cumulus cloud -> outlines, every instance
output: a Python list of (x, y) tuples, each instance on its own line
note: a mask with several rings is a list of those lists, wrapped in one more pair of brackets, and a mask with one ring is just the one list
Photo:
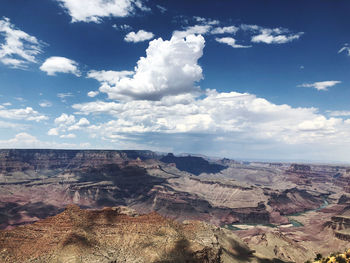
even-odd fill
[(87, 78), (92, 78), (97, 80), (100, 82), (106, 82), (111, 85), (115, 84), (116, 83), (121, 79), (123, 78), (134, 74), (134, 71), (116, 71), (108, 70), (110, 71), (103, 70), (99, 71), (95, 70), (88, 71)]
[(226, 44), (234, 48), (249, 48), (252, 46), (247, 46), (236, 44), (236, 40), (234, 38), (230, 37), (224, 37), (222, 38), (215, 38), (215, 39), (217, 42)]
[(49, 135), (54, 136), (58, 136), (61, 138), (75, 138), (75, 134), (70, 133), (66, 134), (67, 131), (79, 130), (87, 127), (90, 123), (88, 119), (84, 118), (80, 118), (78, 122), (76, 119), (74, 115), (69, 115), (65, 113), (62, 113), (61, 115), (54, 120), (56, 127), (49, 129), (48, 134)]
[[(81, 114), (90, 114), (107, 113), (117, 118), (117, 120), (109, 122), (108, 126), (112, 124), (114, 132), (152, 132), (181, 133), (192, 132), (201, 133), (226, 132), (241, 131), (252, 135), (256, 132), (267, 136), (282, 135), (278, 132), (296, 131), (298, 125), (307, 120), (315, 121), (320, 116), (316, 114), (316, 109), (310, 108), (293, 108), (287, 105), (276, 105), (265, 100), (250, 94), (233, 92), (227, 93), (220, 93), (214, 90), (208, 90), (205, 98), (199, 99), (189, 94), (169, 97), (165, 97), (160, 101), (131, 101), (123, 103), (107, 102), (100, 101), (73, 105), (73, 108), (77, 110)], [(323, 121), (327, 124), (327, 119)]]
[(132, 15), (135, 13), (136, 9), (139, 9), (143, 11), (149, 11), (150, 9), (144, 6), (140, 0), (81, 0), (57, 0), (61, 5), (68, 13), (72, 18), (72, 22), (91, 22), (100, 23), (102, 17), (124, 17)]
[(73, 125), (69, 127), (68, 128), (69, 131), (75, 130), (79, 130), (90, 125), (90, 122), (85, 118), (81, 118), (80, 120)]
[(350, 49), (349, 44), (345, 44), (338, 52), (338, 54), (344, 52), (349, 56), (350, 56)]
[(41, 53), (41, 46), (37, 38), (26, 33), (25, 32), (15, 28), (14, 24), (11, 24), (9, 19), (5, 17), (6, 18), (0, 19), (0, 35), (3, 39), (0, 43), (0, 61), (5, 65), (9, 66), (13, 68), (26, 68), (28, 63), (37, 63), (36, 56)]
[(22, 108), (7, 109), (6, 107), (2, 106), (0, 106), (0, 118), (3, 118), (15, 120), (23, 120), (40, 122), (41, 121), (46, 120), (49, 118), (47, 116), (42, 114), (30, 107)]
[(331, 80), (333, 81), (326, 81), (310, 83), (305, 83), (297, 86), (300, 87), (309, 87), (314, 88), (320, 91), (327, 91), (329, 87), (332, 87), (336, 85), (337, 84), (341, 83), (341, 81), (337, 81)]
[(225, 27), (217, 27), (210, 31), (212, 32), (209, 33), (214, 34), (223, 34), (228, 33), (232, 34), (236, 33), (239, 29), (239, 27), (233, 26), (227, 26)]
[(256, 43), (277, 44), (282, 44), (287, 43), (300, 38), (303, 33), (304, 32), (294, 33), (289, 33), (289, 30), (281, 28), (270, 29), (268, 28), (261, 28), (259, 29), (260, 33), (259, 34), (252, 37), (251, 40), (252, 42)]
[(97, 125), (92, 125), (87, 128), (90, 132), (97, 133), (106, 138), (113, 138), (117, 135), (148, 133), (181, 134), (185, 133), (198, 134), (234, 134), (245, 140), (251, 139), (258, 140), (272, 140), (287, 144), (311, 142), (334, 136), (342, 129), (350, 129), (342, 119), (332, 118), (327, 118), (317, 112), (316, 108), (293, 108), (288, 105), (277, 105), (251, 94), (234, 92), (222, 93), (212, 90), (208, 90), (205, 97), (201, 99), (189, 94), (168, 97), (164, 97), (161, 101), (132, 101), (121, 103), (99, 101), (72, 105), (80, 114), (109, 114), (116, 119)]
[(92, 98), (98, 95), (100, 93), (97, 91), (90, 91), (87, 93), (87, 97), (88, 96)]
[(202, 69), (198, 64), (198, 59), (202, 56), (205, 41), (202, 36), (189, 35), (184, 39), (173, 36), (170, 40), (164, 40), (160, 38), (151, 41), (146, 51), (146, 57), (141, 57), (138, 62), (134, 72), (126, 71), (93, 71), (89, 72), (88, 77), (98, 79), (101, 83), (100, 92), (107, 93), (110, 99), (123, 100), (128, 100), (133, 99), (140, 100), (144, 99), (153, 100), (158, 100), (167, 95), (175, 95), (185, 93), (198, 92), (199, 90), (194, 84), (202, 79)]
[[(140, 58), (134, 71), (90, 71), (87, 77), (96, 79), (101, 83), (100, 92), (107, 93), (108, 98), (116, 101), (97, 101), (72, 105), (76, 114), (80, 114), (85, 116), (108, 115), (97, 119), (102, 121), (91, 123), (83, 119), (80, 123), (86, 125), (80, 129), (87, 132), (92, 136), (111, 142), (127, 141), (148, 143), (146, 148), (158, 147), (157, 139), (161, 139), (162, 144), (169, 146), (181, 144), (183, 148), (192, 143), (197, 147), (208, 147), (209, 143), (222, 149), (229, 148), (232, 155), (232, 145), (242, 147), (256, 147), (252, 152), (259, 148), (264, 150), (269, 147), (270, 152), (274, 152), (276, 158), (276, 150), (285, 147), (290, 147), (296, 149), (303, 145), (303, 154), (310, 145), (310, 152), (316, 151), (314, 145), (323, 149), (328, 149), (329, 144), (342, 146), (346, 144), (350, 146), (350, 136), (350, 119), (335, 118), (336, 116), (327, 117), (319, 113), (316, 108), (294, 108), (288, 105), (278, 105), (249, 93), (229, 92), (219, 92), (213, 89), (200, 93), (195, 84), (202, 78), (202, 70), (197, 61), (202, 55), (205, 42), (203, 37), (199, 35), (190, 35), (185, 38), (177, 37), (183, 35), (174, 33), (170, 40), (157, 39), (150, 42), (145, 57)], [(75, 122), (66, 127), (64, 131), (79, 129), (79, 122)], [(260, 28), (250, 30), (254, 33), (259, 32)], [(56, 132), (61, 135), (64, 130)]]
[(142, 42), (154, 38), (154, 34), (152, 32), (148, 32), (143, 30), (139, 30), (139, 31), (135, 33), (136, 32), (130, 32), (125, 36), (124, 40), (127, 42), (134, 42), (132, 43)]
[(58, 136), (59, 134), (59, 129), (57, 128), (52, 128), (48, 131), (48, 135), (53, 136)]
[(64, 57), (60, 57), (54, 56), (49, 58), (41, 65), (40, 69), (45, 72), (49, 75), (51, 76), (55, 76), (57, 72), (58, 73), (70, 73), (76, 75), (78, 78), (81, 74), (78, 68), (78, 63), (73, 60)]
[(75, 121), (75, 116), (73, 115), (68, 115), (65, 113), (62, 114), (54, 120), (54, 122), (56, 125), (62, 125), (66, 126), (74, 123)]

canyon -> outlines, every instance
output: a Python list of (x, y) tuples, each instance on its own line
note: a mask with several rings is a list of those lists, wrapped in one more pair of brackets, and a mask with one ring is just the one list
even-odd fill
[[(43, 236), (26, 236), (23, 232), (36, 233), (48, 232), (57, 238), (50, 249), (52, 258), (59, 259), (66, 246), (64, 234), (59, 226), (63, 224), (62, 217), (83, 218), (89, 226), (78, 230), (94, 229), (94, 234), (84, 232), (85, 240), (75, 235), (71, 239), (76, 241), (80, 248), (68, 245), (73, 257), (84, 256), (78, 252), (87, 240), (93, 242), (85, 235), (97, 236), (105, 241), (94, 239), (96, 246), (107, 245), (101, 250), (110, 252), (105, 262), (121, 261), (122, 254), (132, 263), (131, 256), (124, 254), (131, 249), (137, 250), (141, 243), (133, 248), (125, 244), (124, 252), (111, 251), (112, 244), (121, 244), (129, 230), (136, 239), (137, 233), (127, 229), (140, 229), (138, 219), (146, 218), (153, 237), (156, 226), (151, 225), (158, 220), (162, 226), (180, 224), (175, 229), (183, 229), (168, 244), (168, 252), (175, 248), (180, 235), (190, 225), (218, 240), (218, 231), (227, 238), (231, 235), (250, 256), (246, 261), (303, 262), (314, 257), (317, 252), (327, 253), (344, 250), (350, 239), (350, 195), (349, 191), (350, 167), (345, 165), (248, 162), (188, 155), (175, 156), (171, 154), (132, 150), (82, 150), (8, 149), (0, 151), (0, 235), (0, 250), (4, 259), (15, 260), (29, 260), (30, 256), (49, 263), (40, 257), (48, 252), (39, 250), (37, 254), (29, 255), (30, 240), (34, 239), (39, 243)], [(226, 254), (227, 261), (221, 260), (222, 251), (232, 249), (219, 242), (204, 243), (192, 237), (186, 237), (190, 242), (192, 262), (205, 262), (201, 256), (208, 258), (209, 262), (240, 262)], [(126, 230), (109, 240), (116, 223), (123, 216)], [(177, 262), (152, 255), (144, 262)], [(27, 247), (15, 253), (8, 245), (14, 246), (14, 239)], [(125, 215), (120, 212), (120, 206), (131, 213)], [(111, 222), (104, 221), (112, 213)], [(93, 216), (98, 219), (89, 222)], [(165, 233), (176, 231), (172, 228)], [(98, 233), (110, 233), (106, 236)], [(91, 255), (95, 253), (91, 248)]]

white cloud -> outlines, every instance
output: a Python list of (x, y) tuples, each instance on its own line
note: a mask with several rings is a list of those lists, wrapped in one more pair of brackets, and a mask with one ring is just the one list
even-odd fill
[(215, 38), (215, 39), (217, 42), (226, 44), (234, 48), (249, 48), (252, 46), (247, 46), (236, 44), (236, 40), (234, 38), (230, 37), (224, 37), (222, 38)]
[(154, 36), (155, 35), (151, 32), (148, 32), (143, 30), (139, 30), (137, 33), (133, 32), (130, 32), (125, 36), (124, 40), (127, 42), (132, 42), (134, 43), (141, 42), (152, 39)]
[(173, 36), (180, 39), (183, 38), (184, 38), (190, 35), (203, 35), (208, 33), (212, 27), (211, 25), (193, 25), (195, 26), (186, 27), (184, 30), (180, 31), (177, 30), (173, 32)]
[(6, 18), (0, 19), (0, 36), (3, 36), (4, 38), (3, 42), (0, 42), (0, 62), (13, 68), (26, 68), (28, 63), (37, 63), (36, 57), (41, 51), (41, 46), (37, 38), (26, 33), (25, 32), (15, 28), (14, 24), (11, 24), (9, 19), (5, 17)]
[(22, 132), (17, 134), (16, 133), (15, 137), (8, 140), (0, 140), (0, 147), (3, 148), (63, 148), (61, 149), (71, 148), (84, 147), (83, 143), (79, 145), (67, 143), (62, 143), (52, 142), (40, 141), (39, 139), (32, 135), (25, 132)]
[(125, 24), (119, 26), (115, 24), (114, 24), (111, 26), (117, 30), (121, 30), (125, 31), (130, 30), (133, 28), (129, 25)]
[(236, 33), (239, 29), (238, 27), (234, 26), (228, 26), (224, 27), (217, 27), (213, 29), (210, 33), (213, 34), (223, 34), (228, 33), (232, 34)]
[(14, 97), (15, 100), (22, 102), (26, 101), (24, 98), (20, 97)]
[(297, 86), (300, 87), (309, 87), (314, 88), (320, 91), (327, 91), (329, 87), (332, 87), (336, 85), (337, 84), (341, 83), (341, 81), (337, 81), (331, 80), (333, 81), (326, 81), (310, 83), (305, 83)]
[(26, 125), (15, 123), (5, 121), (1, 121), (0, 119), (0, 129), (13, 129), (20, 130), (25, 128), (26, 126)]
[(72, 93), (68, 92), (66, 93), (59, 93), (58, 92), (57, 97), (61, 99), (62, 102), (66, 102), (66, 98), (70, 97), (74, 97), (74, 95)]
[(70, 138), (68, 139), (76, 138), (76, 135), (72, 133), (68, 134), (64, 134), (59, 137), (62, 138)]
[(85, 118), (81, 118), (80, 120), (73, 125), (69, 127), (68, 126), (68, 131), (77, 130), (79, 130), (90, 125), (90, 122)]
[(60, 138), (75, 138), (75, 135), (69, 134), (64, 134), (68, 131), (78, 130), (85, 129), (90, 123), (88, 119), (84, 118), (80, 118), (78, 122), (76, 119), (74, 115), (69, 115), (65, 113), (64, 113), (60, 115), (60, 116), (56, 118), (54, 122), (56, 126), (56, 127), (49, 129), (48, 134), (48, 135), (55, 136), (60, 136)]
[(170, 40), (156, 39), (150, 42), (146, 52), (146, 57), (141, 57), (137, 63), (134, 74), (129, 77), (131, 71), (123, 71), (119, 72), (113, 71), (91, 71), (87, 76), (95, 78), (101, 82), (100, 92), (107, 93), (110, 99), (124, 100), (133, 99), (140, 99), (158, 100), (167, 95), (175, 95), (185, 93), (197, 92), (199, 89), (193, 85), (202, 79), (202, 69), (197, 63), (198, 59), (202, 56), (205, 42), (203, 36), (197, 36), (191, 35), (183, 39), (173, 36)]
[[(291, 33), (289, 29), (278, 27), (280, 28), (267, 28), (260, 26), (256, 25), (252, 25), (242, 24), (238, 26), (233, 25), (229, 26), (219, 27), (213, 27), (221, 22), (214, 20), (209, 20), (205, 18), (199, 17), (194, 17), (195, 21), (201, 24), (198, 25), (189, 26), (181, 30), (177, 30), (173, 32), (173, 36), (175, 36), (179, 38), (183, 38), (189, 35), (193, 34), (197, 34), (204, 35), (209, 33), (213, 35), (216, 34), (236, 34), (239, 30), (246, 31), (249, 35), (253, 35), (251, 38), (251, 42), (255, 43), (278, 44), (282, 44), (287, 43), (300, 38), (304, 33), (302, 32), (295, 33)], [(225, 41), (231, 45), (233, 41), (225, 38)], [(238, 47), (239, 45), (232, 44)]]
[(48, 135), (53, 136), (58, 136), (59, 134), (59, 129), (57, 128), (52, 128), (48, 131)]
[(350, 116), (350, 111), (327, 111), (327, 113), (331, 116), (335, 117), (339, 117)]
[(188, 94), (165, 97), (160, 101), (129, 101), (121, 103), (101, 101), (72, 105), (81, 114), (109, 114), (114, 118), (107, 122), (88, 126), (84, 130), (102, 138), (114, 140), (120, 136), (134, 136), (138, 134), (154, 133), (163, 134), (201, 134), (203, 138), (210, 135), (234, 137), (242, 143), (246, 141), (275, 142), (279, 144), (322, 143), (328, 140), (336, 142), (340, 140), (339, 134), (350, 134), (350, 124), (338, 118), (328, 118), (318, 113), (316, 108), (293, 108), (288, 105), (277, 105), (251, 94), (234, 92), (220, 93), (214, 90), (208, 90), (205, 97), (201, 98)]
[(348, 44), (346, 44), (337, 52), (340, 53), (345, 52), (349, 57), (350, 55), (350, 48)]
[(56, 75), (56, 73), (70, 73), (76, 75), (78, 78), (81, 74), (78, 68), (78, 63), (70, 59), (64, 57), (60, 57), (54, 56), (49, 58), (41, 65), (40, 69), (45, 72), (49, 75), (52, 76)]
[(206, 18), (201, 17), (197, 16), (192, 17), (194, 18), (196, 22), (206, 23), (204, 22), (206, 22)]
[(88, 96), (92, 98), (98, 95), (100, 93), (97, 91), (90, 91), (87, 93), (87, 97)]
[(57, 117), (54, 122), (57, 125), (63, 125), (65, 126), (73, 124), (75, 121), (75, 116), (73, 115), (67, 115), (66, 113), (62, 113), (64, 114), (61, 114), (61, 116)]
[(287, 43), (300, 38), (303, 33), (303, 32), (296, 33), (294, 34), (290, 34), (288, 30), (281, 28), (270, 29), (266, 28), (261, 28), (259, 34), (252, 37), (251, 40), (252, 42), (256, 43), (277, 44), (282, 44)]
[[(202, 77), (202, 70), (197, 61), (202, 55), (205, 42), (202, 36), (189, 35), (186, 39), (179, 38), (175, 33), (170, 40), (157, 39), (150, 42), (145, 57), (140, 58), (134, 72), (110, 71), (92, 71), (88, 73), (88, 77), (96, 79), (101, 82), (100, 92), (107, 92), (109, 99), (117, 101), (98, 101), (73, 105), (76, 114), (90, 115), (108, 114), (107, 121), (87, 122), (82, 130), (88, 132), (91, 136), (112, 143), (117, 143), (121, 141), (130, 141), (135, 144), (140, 141), (149, 145), (153, 143), (158, 147), (157, 138), (161, 138), (165, 146), (181, 143), (187, 146), (192, 144), (194, 148), (220, 144), (219, 138), (224, 138), (221, 143), (222, 147), (233, 149), (231, 142), (236, 143), (242, 149), (250, 145), (265, 150), (268, 146), (276, 156), (280, 155), (273, 150), (285, 147), (299, 148), (302, 144), (304, 153), (304, 149), (310, 146), (310, 152), (315, 151), (310, 145), (325, 149), (331, 144), (341, 147), (345, 144), (350, 146), (350, 134), (350, 120), (345, 120), (341, 118), (327, 117), (321, 114), (314, 108), (294, 108), (288, 105), (277, 105), (252, 94), (233, 92), (218, 92), (214, 90), (207, 90), (205, 94), (196, 93), (195, 85)], [(63, 131), (75, 130), (76, 121)], [(195, 70), (187, 70), (188, 66)], [(232, 46), (237, 43), (231, 41)], [(176, 142), (174, 138), (179, 138)]]
[(39, 144), (39, 140), (35, 137), (27, 133), (23, 132), (22, 133), (18, 133), (14, 138), (6, 141), (2, 140), (0, 142), (0, 146), (3, 145), (7, 145), (4, 147), (12, 147), (9, 145), (12, 145), (16, 147), (25, 147), (37, 145)]
[(149, 11), (150, 9), (144, 6), (140, 0), (81, 0), (57, 0), (61, 5), (68, 13), (72, 18), (72, 22), (91, 22), (100, 23), (102, 17), (124, 17), (129, 16), (134, 14), (136, 9), (139, 9), (143, 11)]
[(239, 27), (240, 29), (244, 31), (257, 32), (262, 29), (264, 28), (262, 27), (257, 25), (241, 24)]
[(100, 82), (106, 82), (112, 85), (116, 83), (121, 79), (123, 78), (134, 74), (134, 71), (111, 71), (113, 70), (106, 71), (104, 70), (100, 71), (92, 70), (88, 72), (87, 77), (88, 78), (92, 78), (97, 80)]
[(220, 21), (211, 19), (209, 18), (205, 18), (197, 16), (195, 16), (193, 17), (195, 21), (203, 24), (212, 25), (216, 25), (220, 24)]
[(52, 105), (52, 103), (50, 101), (44, 100), (40, 102), (39, 105), (40, 106), (45, 108), (46, 107), (51, 107)]
[(8, 109), (3, 106), (0, 106), (0, 118), (3, 118), (15, 120), (21, 120), (34, 121), (38, 122), (49, 119), (48, 118), (48, 117), (42, 114), (30, 107), (15, 109)]
[(156, 5), (156, 6), (159, 10), (160, 12), (164, 14), (167, 10), (166, 8), (160, 5)]

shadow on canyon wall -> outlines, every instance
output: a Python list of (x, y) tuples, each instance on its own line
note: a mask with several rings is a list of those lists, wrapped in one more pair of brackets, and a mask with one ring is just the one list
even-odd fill
[(42, 202), (28, 203), (24, 205), (21, 205), (17, 203), (9, 202), (0, 207), (0, 229), (6, 228), (7, 226), (12, 224), (12, 222), (18, 222), (27, 223), (22, 221), (24, 216), (32, 218), (36, 218), (43, 219), (49, 216), (56, 215), (64, 210), (55, 206), (46, 204)]
[(180, 238), (176, 243), (175, 248), (168, 253), (161, 256), (162, 260), (157, 261), (154, 263), (200, 263), (221, 262), (224, 253), (231, 258), (235, 262), (247, 262), (272, 263), (288, 263), (277, 258), (273, 259), (263, 259), (258, 257), (254, 255), (254, 251), (251, 250), (246, 247), (241, 246), (238, 242), (233, 239), (230, 240), (230, 245), (226, 248), (221, 248), (218, 254), (209, 248), (206, 248), (199, 252), (193, 253), (190, 248), (190, 242), (184, 238)]
[(165, 163), (174, 163), (179, 170), (188, 172), (198, 176), (202, 173), (218, 173), (223, 170), (227, 168), (227, 167), (222, 165), (210, 163), (206, 160), (201, 157), (189, 156), (181, 157), (177, 157), (175, 156), (171, 153), (170, 153), (159, 160)]

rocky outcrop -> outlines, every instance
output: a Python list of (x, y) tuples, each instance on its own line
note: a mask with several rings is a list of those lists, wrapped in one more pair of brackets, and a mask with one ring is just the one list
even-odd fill
[[(0, 231), (0, 261), (5, 263), (28, 262), (130, 262), (190, 262), (197, 263), (244, 262), (261, 262), (245, 244), (230, 231), (212, 226), (198, 221), (187, 221), (181, 224), (165, 218), (155, 213), (140, 215), (125, 208), (108, 208), (101, 210), (82, 210), (75, 206), (68, 206), (64, 212), (56, 216), (39, 221), (35, 224), (18, 227), (10, 231)], [(274, 262), (265, 258), (263, 262)]]
[(288, 180), (298, 185), (303, 186), (307, 185), (309, 186), (315, 183), (321, 183), (323, 184), (327, 182), (331, 182), (335, 180), (344, 170), (345, 172), (345, 167), (336, 166), (318, 165), (293, 164), (292, 164), (286, 171), (286, 173), (288, 176)]
[(268, 203), (274, 210), (279, 212), (282, 215), (288, 215), (306, 211), (306, 210), (315, 209), (321, 206), (324, 201), (322, 197), (313, 195), (305, 190), (300, 190), (296, 188), (291, 188), (293, 189), (288, 189), (280, 193), (272, 192), (270, 193), (270, 197)]
[(348, 195), (344, 195), (344, 194), (339, 198), (338, 203), (339, 204), (350, 204), (350, 197)]
[(19, 149), (11, 149), (7, 150), (0, 150), (0, 173), (21, 171), (30, 170), (55, 169), (71, 169), (89, 166), (90, 167), (111, 164), (117, 164), (122, 165), (130, 161), (139, 159), (143, 160), (148, 159), (157, 159), (158, 157), (156, 154), (150, 151), (123, 151), (101, 150), (61, 150), (35, 149), (31, 150), (27, 149), (23, 150)]
[(331, 220), (325, 223), (325, 227), (329, 227), (329, 228), (333, 229), (334, 234), (338, 239), (346, 241), (350, 241), (350, 206), (345, 206), (342, 212), (336, 215), (331, 217)]
[(219, 226), (234, 223), (246, 223), (265, 224), (270, 223), (270, 213), (266, 210), (266, 206), (261, 202), (255, 207), (249, 207), (231, 208), (223, 206), (214, 206), (206, 200), (190, 193), (186, 192), (175, 191), (171, 188), (167, 187), (158, 186), (150, 191), (148, 200), (144, 203), (134, 204), (133, 205), (137, 210), (145, 212), (156, 211), (161, 214), (176, 219), (180, 221), (188, 219), (192, 219), (206, 221)]
[(307, 173), (311, 172), (311, 167), (310, 165), (298, 164), (291, 164), (290, 168), (289, 169), (290, 172), (296, 172)]
[(343, 188), (344, 192), (349, 193), (350, 193), (350, 169), (347, 169), (345, 172), (341, 173), (338, 174), (340, 175), (335, 178), (334, 179), (334, 184)]
[(334, 236), (338, 238), (338, 239), (350, 242), (350, 232), (335, 231), (334, 235), (336, 235)]

